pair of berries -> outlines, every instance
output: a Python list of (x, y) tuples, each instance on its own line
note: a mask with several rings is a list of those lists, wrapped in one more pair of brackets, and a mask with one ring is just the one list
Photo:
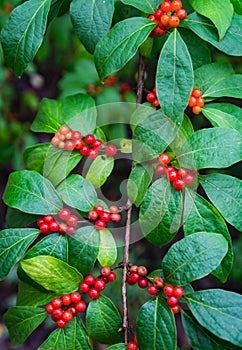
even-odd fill
[(199, 88), (195, 88), (191, 93), (190, 100), (189, 98), (188, 106), (192, 108), (192, 112), (197, 115), (201, 112), (202, 108), (204, 105), (204, 100), (202, 96), (202, 92)]
[(180, 286), (173, 287), (171, 284), (166, 284), (163, 289), (163, 293), (168, 297), (167, 299), (167, 303), (170, 307), (173, 314), (175, 314), (179, 313), (180, 309), (179, 305), (178, 304), (178, 299), (184, 296), (184, 291), (182, 287)]
[(127, 350), (138, 350), (138, 341), (137, 343), (136, 335), (133, 340), (133, 341), (128, 342), (127, 346)]
[(129, 269), (127, 280), (126, 280), (129, 285), (133, 285), (137, 283), (140, 288), (147, 288), (149, 283), (149, 282), (146, 276), (147, 276), (147, 270), (145, 266), (142, 266), (132, 265)]
[(177, 170), (172, 166), (167, 166), (170, 162), (170, 158), (169, 154), (165, 153), (162, 153), (158, 158), (160, 164), (156, 167), (156, 171), (157, 175), (162, 176), (166, 174), (168, 180), (172, 182), (173, 183), (173, 187), (177, 190), (182, 190), (185, 186), (193, 183), (195, 179), (196, 170), (191, 170), (184, 168), (183, 167)]
[(42, 233), (57, 232), (57, 230), (60, 234), (64, 234), (67, 233), (71, 235), (75, 233), (76, 229), (76, 226), (78, 222), (78, 219), (76, 215), (72, 215), (69, 209), (67, 208), (63, 208), (58, 214), (58, 216), (61, 221), (56, 220), (52, 215), (47, 215), (39, 219), (38, 218), (37, 224), (39, 228)]
[(52, 315), (51, 316), (52, 320), (56, 322), (57, 327), (61, 328), (65, 328), (67, 323), (71, 321), (78, 313), (79, 312), (84, 312), (86, 309), (86, 303), (82, 300), (81, 299), (81, 294), (78, 292), (72, 292), (74, 293), (64, 295), (60, 298), (54, 298), (51, 303), (47, 304), (45, 309), (47, 313)]
[(100, 294), (100, 292), (104, 290), (108, 282), (112, 282), (116, 280), (116, 273), (112, 272), (109, 266), (105, 266), (101, 268), (100, 273), (101, 276), (97, 278), (90, 274), (86, 276), (84, 281), (80, 283), (80, 289), (83, 294), (89, 293), (88, 294), (88, 295), (91, 299), (95, 299), (99, 298)]
[(180, 20), (184, 20), (185, 19), (187, 15), (186, 11), (182, 7), (182, 2), (179, 0), (173, 0), (172, 2), (168, 0), (164, 0), (156, 11), (148, 16), (149, 19), (157, 23), (157, 25), (153, 31), (151, 32), (150, 36), (154, 35), (160, 37), (165, 35), (167, 30), (171, 27), (176, 28), (180, 24)]
[(152, 91), (153, 92), (149, 92), (146, 97), (146, 100), (151, 103), (153, 103), (151, 104), (155, 107), (160, 107), (160, 104), (157, 98), (156, 91), (156, 87), (154, 87)]
[(95, 208), (88, 213), (88, 219), (93, 222), (95, 222), (95, 227), (100, 230), (105, 229), (106, 227), (107, 222), (112, 221), (118, 223), (116, 222), (120, 222), (121, 218), (121, 216), (118, 212), (118, 207), (116, 206), (112, 206), (109, 208), (109, 212), (104, 210), (104, 207), (101, 205), (97, 205)]

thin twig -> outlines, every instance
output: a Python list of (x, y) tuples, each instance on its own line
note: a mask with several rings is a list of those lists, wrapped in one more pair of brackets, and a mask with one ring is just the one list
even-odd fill
[[(131, 220), (132, 206), (132, 202), (128, 199), (126, 206), (127, 210), (127, 216), (125, 234), (124, 252), (123, 267), (122, 293), (123, 309), (123, 319), (124, 341), (126, 345), (128, 342), (128, 334), (129, 332), (128, 315), (127, 298), (126, 279), (129, 261), (129, 251), (131, 231)], [(137, 95), (136, 106), (138, 107), (142, 102), (143, 89), (144, 81), (145, 66), (144, 59), (142, 55), (140, 55), (139, 58), (138, 80), (137, 87)]]

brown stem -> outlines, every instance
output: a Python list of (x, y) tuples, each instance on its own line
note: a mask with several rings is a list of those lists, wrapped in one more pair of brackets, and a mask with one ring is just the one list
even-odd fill
[[(132, 206), (132, 202), (128, 199), (126, 206), (127, 210), (127, 216), (125, 234), (124, 252), (123, 267), (122, 293), (123, 309), (123, 319), (124, 341), (126, 345), (128, 342), (128, 331), (129, 333), (128, 315), (127, 298), (126, 279), (129, 261), (129, 251), (131, 231), (131, 220)], [(143, 56), (140, 53), (139, 60), (138, 78), (137, 87), (137, 95), (136, 106), (138, 107), (142, 102), (143, 89), (144, 81), (145, 65)]]

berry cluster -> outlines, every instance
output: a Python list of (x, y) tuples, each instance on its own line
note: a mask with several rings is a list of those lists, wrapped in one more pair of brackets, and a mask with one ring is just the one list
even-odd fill
[(191, 93), (190, 100), (189, 98), (188, 106), (192, 108), (192, 112), (197, 115), (201, 112), (202, 108), (204, 105), (204, 100), (202, 96), (202, 92), (199, 88), (195, 88)]
[[(58, 328), (65, 328), (67, 323), (71, 321), (79, 312), (84, 312), (87, 306), (85, 301), (81, 300), (83, 295), (79, 292), (74, 292), (70, 294), (66, 294), (60, 298), (54, 298), (51, 303), (47, 304), (45, 309), (48, 314), (51, 314), (52, 320), (56, 322)], [(80, 285), (80, 289), (83, 294), (87, 293), (91, 299), (97, 299), (99, 296), (101, 291), (105, 289), (107, 283), (116, 280), (116, 273), (112, 272), (109, 266), (105, 266), (100, 269), (101, 277), (95, 279), (94, 275), (87, 275), (84, 281)]]
[(80, 283), (80, 289), (83, 294), (89, 293), (88, 294), (88, 296), (92, 299), (96, 299), (100, 296), (100, 292), (104, 290), (108, 282), (112, 282), (116, 280), (116, 273), (112, 272), (110, 267), (109, 266), (105, 266), (101, 268), (100, 273), (101, 276), (95, 279), (94, 275), (90, 275), (90, 274), (86, 276), (84, 281)]
[(156, 11), (148, 16), (149, 19), (157, 23), (157, 25), (151, 33), (150, 36), (154, 35), (160, 37), (165, 35), (167, 30), (171, 27), (175, 28), (180, 24), (180, 20), (184, 20), (185, 19), (187, 15), (186, 11), (182, 7), (182, 2), (179, 0), (173, 0), (172, 2), (168, 0), (164, 0)]
[(160, 176), (166, 174), (167, 177), (169, 181), (173, 182), (173, 187), (177, 190), (182, 190), (185, 186), (193, 183), (195, 179), (196, 170), (190, 170), (185, 168), (181, 168), (177, 170), (171, 165), (167, 166), (170, 162), (170, 158), (169, 154), (165, 153), (162, 153), (158, 158), (160, 164), (156, 167), (156, 173)]
[(38, 218), (37, 225), (38, 225), (41, 232), (44, 233), (56, 232), (59, 231), (59, 233), (63, 234), (67, 233), (71, 235), (75, 233), (76, 229), (76, 226), (78, 222), (78, 219), (76, 215), (72, 215), (69, 209), (68, 208), (64, 208), (58, 213), (58, 217), (61, 221), (57, 220), (51, 215), (47, 215), (39, 219)]
[(127, 350), (138, 350), (138, 341), (137, 343), (136, 335), (133, 340), (133, 341), (128, 342), (127, 346)]
[(137, 283), (140, 288), (147, 288), (149, 283), (149, 281), (147, 277), (147, 270), (145, 266), (141, 266), (133, 265), (129, 268), (128, 278), (127, 276), (127, 282), (129, 285), (133, 285)]
[(179, 305), (178, 304), (178, 299), (182, 297), (184, 295), (184, 291), (182, 287), (180, 286), (173, 287), (171, 284), (164, 285), (163, 292), (168, 298), (167, 297), (167, 302), (170, 307), (173, 314), (175, 314), (179, 313), (180, 309)]
[(149, 92), (146, 97), (146, 100), (151, 103), (153, 103), (151, 104), (155, 107), (160, 107), (160, 104), (157, 98), (156, 91), (156, 87), (154, 87), (152, 91), (153, 92)]
[(112, 221), (118, 223), (116, 222), (120, 222), (121, 218), (121, 216), (118, 212), (118, 207), (116, 206), (112, 206), (109, 208), (109, 212), (104, 210), (104, 207), (101, 205), (97, 205), (95, 208), (88, 213), (88, 219), (93, 222), (95, 222), (95, 227), (100, 230), (101, 230), (107, 227), (106, 226), (107, 222)]

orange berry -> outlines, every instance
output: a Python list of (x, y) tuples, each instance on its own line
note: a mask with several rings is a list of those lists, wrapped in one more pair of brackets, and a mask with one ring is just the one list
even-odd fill
[(180, 22), (180, 20), (178, 16), (174, 15), (172, 15), (171, 17), (170, 15), (169, 24), (172, 28), (174, 28), (178, 27), (178, 26)]
[(192, 95), (197, 98), (202, 96), (202, 92), (199, 88), (195, 88), (192, 92)]
[(197, 115), (200, 114), (200, 113), (202, 109), (200, 106), (195, 106), (192, 108), (192, 112)]
[(200, 107), (203, 107), (204, 105), (204, 99), (202, 97), (198, 97), (196, 103), (197, 101), (196, 105)]

